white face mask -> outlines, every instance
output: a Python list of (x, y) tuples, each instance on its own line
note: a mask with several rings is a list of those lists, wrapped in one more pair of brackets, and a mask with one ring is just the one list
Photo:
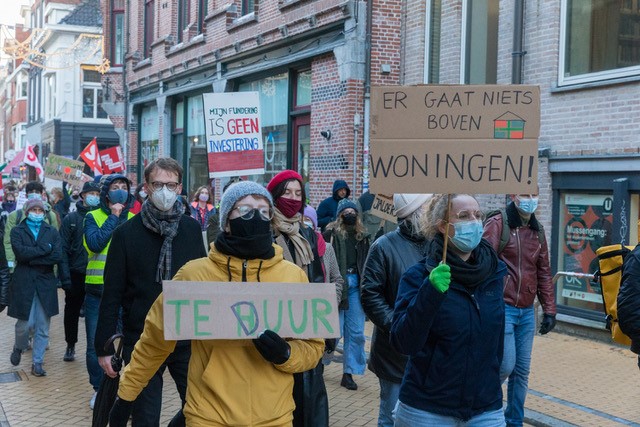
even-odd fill
[(151, 201), (157, 209), (165, 212), (171, 210), (177, 199), (178, 194), (177, 196), (176, 192), (170, 190), (165, 186), (160, 190), (155, 191), (151, 194), (150, 199)]

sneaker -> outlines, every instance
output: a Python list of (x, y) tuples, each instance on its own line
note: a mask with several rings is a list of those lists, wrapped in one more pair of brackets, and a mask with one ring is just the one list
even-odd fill
[(74, 361), (75, 359), (75, 351), (74, 346), (68, 346), (65, 353), (63, 357), (63, 361), (68, 361), (66, 362)]
[(89, 405), (92, 410), (94, 409), (96, 399), (97, 395), (97, 391), (96, 393), (95, 391), (90, 401)]
[(18, 348), (14, 347), (10, 357), (10, 361), (13, 366), (17, 366), (19, 365), (21, 360), (22, 350), (16, 349)]
[(357, 385), (353, 379), (351, 374), (345, 373), (342, 378), (341, 383), (341, 385), (349, 390), (357, 390), (358, 386)]
[(33, 366), (31, 371), (34, 376), (39, 377), (46, 376), (47, 374), (45, 370), (43, 368), (42, 363), (35, 363), (31, 365)]

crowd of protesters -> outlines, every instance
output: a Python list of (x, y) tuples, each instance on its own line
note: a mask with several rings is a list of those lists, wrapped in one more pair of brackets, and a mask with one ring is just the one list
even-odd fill
[[(17, 320), (10, 362), (17, 367), (26, 351), (31, 350), (31, 373), (37, 377), (46, 376), (45, 361), (51, 317), (58, 314), (58, 287), (64, 291), (65, 363), (76, 360), (80, 318), (84, 318), (87, 345), (85, 350), (92, 409), (102, 381), (120, 376), (118, 395), (110, 414), (111, 426), (159, 426), (162, 403), (163, 372), (168, 368), (183, 405), (170, 421), (170, 426), (253, 425), (329, 426), (329, 402), (324, 381), (324, 365), (333, 362), (336, 349), (343, 353), (341, 387), (358, 391), (357, 378), (368, 368), (378, 377), (380, 386), (379, 426), (449, 425), (522, 426), (533, 335), (533, 298), (540, 297), (545, 314), (539, 333), (548, 333), (555, 325), (554, 291), (549, 276), (548, 248), (535, 215), (538, 194), (512, 195), (513, 202), (486, 222), (478, 201), (469, 194), (397, 194), (393, 196), (397, 223), (380, 218), (371, 210), (375, 196), (367, 192), (353, 200), (347, 181), (335, 180), (331, 194), (315, 209), (307, 203), (308, 183), (294, 170), (276, 173), (266, 186), (236, 177), (228, 181), (217, 204), (213, 187), (205, 184), (189, 195), (183, 189), (183, 168), (172, 158), (158, 158), (144, 169), (144, 181), (134, 187), (124, 174), (105, 175), (76, 188), (65, 184), (47, 191), (39, 181), (5, 186), (0, 215), (4, 243), (0, 250), (0, 308)], [(340, 339), (294, 339), (268, 329), (252, 340), (169, 341), (164, 337), (162, 281), (173, 280), (207, 282), (275, 282), (307, 284), (333, 283), (340, 322)], [(114, 334), (122, 334), (124, 370), (118, 374), (112, 364)], [(365, 352), (365, 321), (373, 322), (373, 334), (368, 361)], [(504, 227), (520, 240), (502, 242)], [(507, 407), (503, 410), (502, 382), (508, 382)], [(514, 283), (527, 283), (522, 294), (511, 288)]]

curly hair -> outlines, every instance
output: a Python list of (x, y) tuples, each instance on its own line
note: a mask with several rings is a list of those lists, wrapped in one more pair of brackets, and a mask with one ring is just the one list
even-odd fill
[[(440, 233), (438, 226), (442, 221), (446, 221), (448, 199), (447, 194), (435, 194), (428, 202), (425, 212), (420, 219), (420, 228), (421, 232), (427, 239), (431, 239)], [(450, 194), (451, 201), (461, 196), (469, 196), (475, 199), (474, 195), (466, 194)]]

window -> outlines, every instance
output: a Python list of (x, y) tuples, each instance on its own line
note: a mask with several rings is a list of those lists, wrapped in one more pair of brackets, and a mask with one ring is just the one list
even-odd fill
[(56, 114), (56, 74), (50, 74), (45, 76), (45, 102), (44, 111), (46, 120), (51, 120), (55, 118)]
[(462, 75), (464, 84), (486, 84), (497, 83), (497, 61), (499, 0), (465, 0), (466, 5), (463, 23), (464, 33), (463, 42)]
[(197, 30), (199, 34), (203, 32), (205, 27), (205, 23), (204, 20), (208, 13), (208, 0), (198, 0), (198, 26)]
[(190, 0), (178, 0), (178, 26), (177, 37), (178, 43), (182, 42), (184, 38), (184, 31), (188, 28), (190, 8), (189, 7)]
[(151, 55), (151, 44), (153, 43), (154, 35), (154, 0), (145, 0), (144, 17), (144, 27), (143, 54), (144, 58), (149, 58)]
[(242, 5), (241, 10), (241, 15), (243, 16), (254, 12), (255, 10), (255, 0), (241, 0)]
[(122, 66), (124, 59), (124, 0), (111, 0), (111, 62), (112, 66)]
[(158, 111), (157, 105), (143, 107), (140, 118), (140, 150), (143, 169), (151, 162), (159, 157), (159, 134)]
[(311, 70), (306, 70), (300, 72), (296, 74), (295, 78), (296, 82), (295, 88), (294, 103), (294, 108), (307, 107), (311, 104), (312, 75)]
[(106, 112), (102, 109), (103, 99), (103, 91), (100, 82), (100, 74), (94, 70), (83, 68), (82, 109), (82, 118), (97, 118), (102, 119), (108, 117)]
[(640, 70), (640, 6), (637, 1), (627, 0), (601, 0), (597, 1), (571, 0), (564, 0), (561, 18), (561, 40), (559, 80), (560, 85), (576, 84), (593, 81), (598, 81), (638, 74)]
[(424, 71), (424, 83), (430, 83), (435, 84), (439, 83), (440, 59), (440, 45), (441, 23), (441, 0), (430, 0), (428, 3), (429, 7), (428, 24), (425, 30), (425, 36), (427, 37), (425, 45), (425, 56), (427, 64)]
[(16, 94), (18, 99), (22, 99), (27, 98), (28, 92), (28, 78), (25, 73), (22, 73), (18, 74), (17, 92)]

